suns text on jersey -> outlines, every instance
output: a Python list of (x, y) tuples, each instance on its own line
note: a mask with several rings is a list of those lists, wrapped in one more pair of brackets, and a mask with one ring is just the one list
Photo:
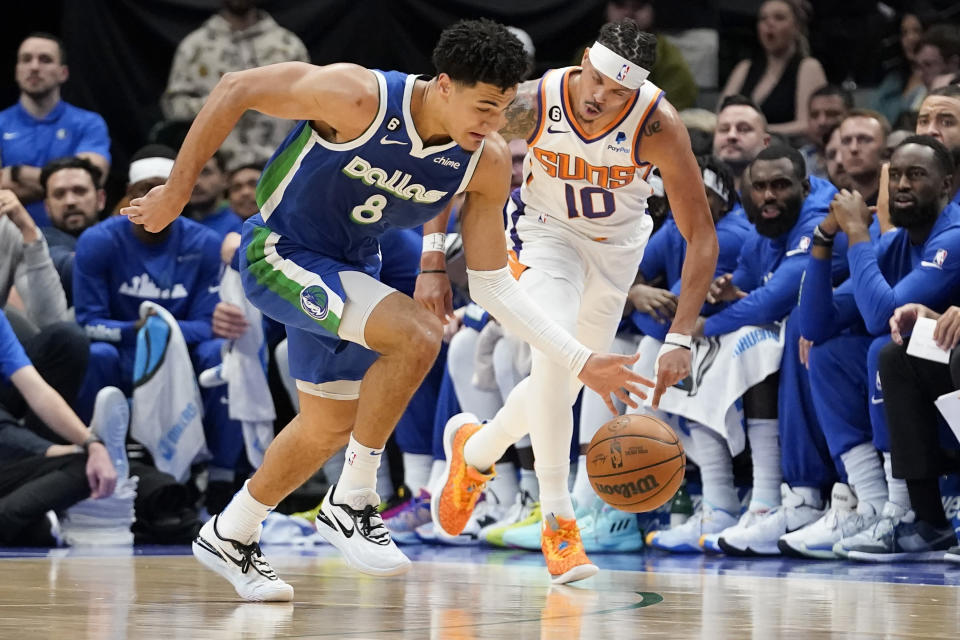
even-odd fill
[(562, 180), (579, 181), (586, 181), (606, 189), (614, 189), (626, 186), (632, 182), (636, 174), (636, 169), (635, 165), (615, 166), (593, 166), (583, 158), (560, 152), (556, 152), (534, 147), (532, 153), (539, 162), (548, 176)]

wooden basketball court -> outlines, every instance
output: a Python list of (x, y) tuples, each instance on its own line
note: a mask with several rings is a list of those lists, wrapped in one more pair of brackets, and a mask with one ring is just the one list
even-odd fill
[(28, 557), (5, 557), (0, 563), (6, 577), (0, 590), (0, 638), (114, 639), (119, 638), (413, 638), (434, 640), (692, 638), (871, 637), (922, 638), (957, 638), (960, 634), (960, 568), (932, 564), (888, 567), (775, 560), (738, 561), (631, 554), (597, 559), (604, 568), (599, 575), (576, 586), (551, 587), (538, 555), (474, 549), (408, 548), (416, 564), (406, 576), (385, 579), (367, 578), (347, 568), (331, 548), (303, 552), (275, 547), (266, 551), (274, 566), (297, 591), (294, 603), (266, 604), (240, 602), (228, 584), (177, 548), (178, 555), (142, 555), (138, 552), (57, 550)]

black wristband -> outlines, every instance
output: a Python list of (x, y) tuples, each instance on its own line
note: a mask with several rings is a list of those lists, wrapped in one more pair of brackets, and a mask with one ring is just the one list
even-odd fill
[(91, 431), (90, 435), (87, 437), (81, 445), (85, 452), (89, 452), (89, 448), (92, 444), (97, 443), (103, 444), (102, 439), (97, 435)]
[(432, 269), (430, 270), (421, 270), (420, 272), (421, 274), (440, 273), (447, 273), (445, 269)]
[(834, 244), (834, 239), (836, 234), (828, 235), (822, 231), (819, 225), (814, 228), (812, 236), (812, 242), (813, 246), (818, 246), (827, 248), (831, 248)]
[(23, 166), (18, 164), (10, 166), (10, 177), (13, 182), (20, 183), (20, 172)]

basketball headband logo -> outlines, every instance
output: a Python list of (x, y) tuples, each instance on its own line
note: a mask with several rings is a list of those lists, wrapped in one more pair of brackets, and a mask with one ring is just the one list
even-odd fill
[(638, 90), (649, 75), (649, 71), (634, 64), (597, 41), (590, 47), (588, 55), (590, 62), (597, 71), (630, 89)]

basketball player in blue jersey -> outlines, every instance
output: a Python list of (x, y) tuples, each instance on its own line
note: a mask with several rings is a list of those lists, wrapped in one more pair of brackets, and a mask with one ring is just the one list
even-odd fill
[(597, 353), (581, 344), (532, 305), (508, 273), (501, 212), (510, 181), (511, 160), (507, 145), (496, 132), (528, 64), (521, 43), (501, 25), (483, 20), (458, 23), (443, 32), (432, 56), (438, 73), (432, 79), (341, 64), (320, 67), (291, 62), (226, 74), (211, 93), (187, 135), (168, 182), (122, 211), (134, 221), (155, 232), (171, 222), (186, 204), (199, 171), (247, 109), (300, 121), (267, 165), (258, 186), (259, 213), (244, 224), (240, 266), (247, 297), (267, 315), (287, 325), (291, 373), (297, 380), (301, 412), (272, 443), (259, 470), (221, 513), (206, 524), (192, 546), (197, 559), (230, 581), (241, 597), (250, 600), (291, 600), (294, 589), (279, 579), (259, 550), (259, 526), (273, 506), (311, 476), (332, 453), (347, 444), (343, 474), (327, 495), (317, 519), (318, 531), (341, 551), (349, 565), (374, 576), (404, 573), (411, 564), (395, 545), (377, 512), (376, 473), (386, 440), (438, 353), (442, 332), (440, 320), (409, 298), (380, 283), (378, 236), (390, 227), (417, 227), (437, 215), (458, 191), (467, 194), (460, 216), (472, 296), (504, 324), (561, 363), (605, 398), (612, 392), (622, 399), (654, 384), (628, 371), (635, 358)]
[[(656, 37), (640, 30), (636, 22), (626, 19), (604, 25), (595, 44), (585, 52), (581, 66), (549, 71), (542, 79), (522, 84), (501, 131), (506, 137), (527, 137), (529, 148), (521, 189), (508, 206), (508, 240), (519, 282), (531, 301), (590, 348), (606, 352), (612, 344), (653, 223), (645, 210), (652, 189), (644, 180), (654, 165), (659, 167), (677, 225), (688, 246), (681, 277), (682, 287), (672, 325), (659, 356), (654, 406), (667, 386), (689, 374), (691, 335), (716, 266), (718, 243), (700, 172), (685, 127), (661, 90), (646, 79), (655, 59)], [(541, 545), (553, 583), (564, 583), (585, 578), (598, 571), (585, 554), (568, 488), (569, 452), (573, 429), (571, 408), (582, 385), (535, 343), (530, 376), (516, 387), (493, 420), (482, 426), (470, 414), (460, 414), (449, 421), (443, 440), (448, 459), (443, 488), (432, 500), (434, 525), (450, 535), (457, 535), (466, 524), (484, 484), (493, 477), (493, 466), (509, 446), (529, 432), (535, 458), (544, 523)], [(498, 311), (485, 307), (498, 320)]]

